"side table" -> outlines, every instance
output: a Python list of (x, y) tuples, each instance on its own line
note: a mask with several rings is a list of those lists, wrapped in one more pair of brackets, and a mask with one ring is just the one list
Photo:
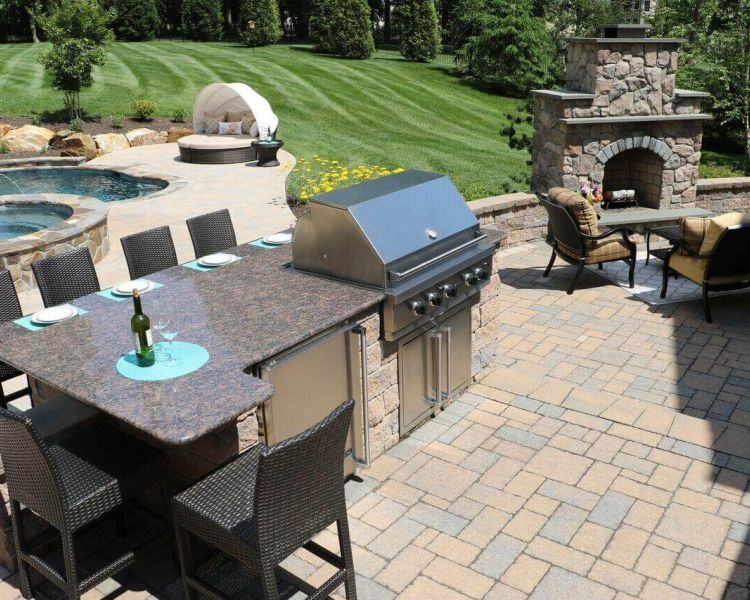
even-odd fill
[(280, 140), (260, 140), (252, 142), (252, 147), (256, 150), (258, 161), (257, 166), (262, 167), (270, 167), (279, 166), (279, 162), (277, 158), (277, 151), (282, 148), (284, 142)]

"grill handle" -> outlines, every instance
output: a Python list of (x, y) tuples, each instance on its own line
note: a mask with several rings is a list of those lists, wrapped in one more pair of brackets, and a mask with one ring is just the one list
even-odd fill
[(353, 453), (351, 458), (358, 464), (369, 468), (371, 462), (370, 445), (369, 418), (369, 394), (367, 378), (368, 374), (368, 370), (366, 340), (367, 328), (361, 325), (357, 325), (352, 330), (360, 339), (360, 347), (361, 387), (362, 416), (363, 420), (363, 451), (364, 455), (362, 458), (358, 457)]
[(465, 249), (478, 243), (487, 237), (487, 234), (482, 234), (477, 237), (469, 241), (459, 245), (446, 252), (431, 258), (402, 272), (398, 272), (390, 271), (389, 273), (392, 279), (398, 281), (414, 274)]

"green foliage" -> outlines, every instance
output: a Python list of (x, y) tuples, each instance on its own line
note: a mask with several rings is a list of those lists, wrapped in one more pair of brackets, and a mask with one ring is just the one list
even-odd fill
[(186, 113), (185, 109), (181, 108), (175, 108), (172, 112), (171, 120), (176, 123), (184, 123), (186, 117)]
[(241, 0), (238, 26), (240, 39), (244, 45), (252, 47), (263, 46), (274, 43), (280, 40), (283, 34), (276, 0)]
[(5, 141), (0, 140), (0, 154), (5, 154), (9, 152), (10, 151), (9, 147)]
[(498, 0), (477, 0), (470, 2), (465, 1), (468, 11), (457, 19), (462, 22), (461, 29), (468, 34), (463, 44), (456, 53), (456, 60), (463, 68), (465, 74), (490, 86), (503, 93), (515, 96), (525, 96), (532, 87), (542, 86), (550, 81), (554, 50), (553, 42), (544, 20), (532, 14), (532, 6), (528, 1)]
[(364, 59), (369, 58), (375, 50), (369, 6), (365, 0), (318, 0), (314, 5), (310, 20), (311, 38), (317, 50), (335, 55), (349, 58)]
[(154, 38), (159, 24), (159, 15), (157, 9), (156, 0), (108, 0), (108, 6), (115, 10), (117, 16), (114, 22), (114, 29), (118, 39), (129, 40), (149, 40)]
[(30, 114), (30, 120), (32, 125), (38, 126), (41, 124), (42, 120), (41, 115), (35, 112), (34, 112)]
[(440, 49), (441, 38), (439, 33), (437, 13), (433, 0), (403, 0), (397, 7), (395, 15), (400, 31), (400, 52), (407, 60), (423, 62), (429, 62), (435, 59)]
[(33, 18), (44, 30), (52, 46), (38, 58), (51, 77), (53, 87), (64, 93), (65, 103), (72, 119), (81, 116), (80, 100), (81, 89), (93, 85), (93, 67), (105, 64), (107, 53), (113, 41), (113, 35), (110, 26), (114, 18), (114, 12), (102, 8), (97, 0), (57, 0), (46, 15), (38, 11), (33, 12)]
[(120, 115), (112, 115), (111, 120), (112, 126), (114, 129), (118, 129), (122, 128), (122, 116)]
[(131, 113), (134, 118), (140, 120), (149, 120), (157, 110), (157, 106), (154, 101), (147, 99), (136, 99), (131, 102), (130, 107)]
[(69, 122), (68, 126), (70, 130), (74, 132), (79, 133), (83, 131), (84, 125), (83, 121), (79, 118), (74, 118)]
[(223, 23), (222, 8), (220, 0), (183, 0), (182, 7), (182, 31), (184, 36), (197, 41), (211, 41), (220, 40), (223, 34)]

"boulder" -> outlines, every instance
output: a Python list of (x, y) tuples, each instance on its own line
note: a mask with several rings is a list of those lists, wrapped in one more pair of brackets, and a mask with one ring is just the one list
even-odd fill
[(67, 129), (56, 131), (55, 135), (50, 142), (50, 146), (57, 149), (61, 149), (62, 141), (69, 136), (74, 135), (72, 134), (76, 133), (71, 130)]
[(3, 140), (11, 152), (40, 152), (47, 148), (55, 133), (49, 129), (32, 125), (25, 125), (21, 127), (10, 131), (3, 137)]
[(0, 124), (0, 138), (4, 137), (7, 133), (11, 131), (13, 128), (11, 125), (7, 124)]
[(162, 143), (162, 140), (159, 132), (148, 128), (140, 128), (126, 132), (125, 136), (132, 147)]
[(97, 156), (97, 149), (95, 141), (89, 134), (75, 133), (63, 139), (60, 147), (61, 155), (66, 156), (83, 156), (89, 161)]
[(94, 139), (100, 155), (131, 148), (130, 147), (130, 143), (124, 134), (107, 133), (94, 136)]
[(167, 143), (174, 143), (181, 138), (193, 134), (193, 129), (185, 127), (171, 127), (167, 133)]

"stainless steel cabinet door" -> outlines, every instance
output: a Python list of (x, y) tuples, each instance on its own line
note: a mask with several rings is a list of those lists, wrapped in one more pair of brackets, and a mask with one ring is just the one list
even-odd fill
[(399, 366), (400, 412), (400, 431), (402, 435), (408, 433), (417, 424), (432, 414), (439, 402), (439, 390), (437, 360), (440, 355), (441, 334), (435, 330), (418, 336), (411, 340), (400, 345), (398, 358)]
[(467, 386), (471, 378), (471, 359), (472, 355), (471, 340), (471, 310), (462, 310), (447, 319), (439, 329), (443, 336), (442, 376), (443, 380), (443, 399), (450, 399)]

